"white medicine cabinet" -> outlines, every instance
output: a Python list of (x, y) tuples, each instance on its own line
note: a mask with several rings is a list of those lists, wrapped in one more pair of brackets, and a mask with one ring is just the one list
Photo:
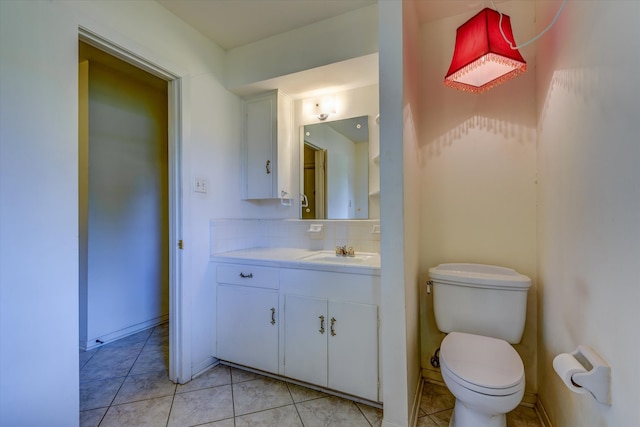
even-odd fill
[(293, 101), (289, 96), (278, 90), (274, 90), (258, 95), (243, 99), (243, 132), (242, 139), (243, 179), (242, 198), (246, 200), (253, 199), (281, 199), (289, 202), (293, 197), (291, 186), (292, 177), (291, 170), (293, 126)]

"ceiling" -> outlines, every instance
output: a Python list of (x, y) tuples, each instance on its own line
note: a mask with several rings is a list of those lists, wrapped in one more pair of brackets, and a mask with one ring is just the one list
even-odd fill
[[(228, 50), (278, 34), (292, 30), (357, 9), (378, 3), (378, 0), (157, 0), (160, 4), (224, 49)], [(415, 0), (420, 24), (468, 12), (480, 11), (483, 5), (491, 7), (491, 0)], [(498, 4), (507, 0), (493, 0)]]
[(365, 86), (373, 85), (378, 83), (378, 53), (372, 54), (343, 61), (250, 84), (229, 89), (238, 96), (244, 97), (275, 89), (279, 89), (295, 99), (309, 98), (328, 93), (335, 93)]
[[(323, 20), (378, 3), (378, 0), (156, 0), (160, 4), (225, 50), (232, 49)], [(318, 92), (330, 90), (335, 92), (378, 83), (378, 58), (375, 54), (257, 83), (243, 87), (230, 89), (241, 97), (271, 89), (278, 88), (295, 98), (315, 96)], [(469, 13), (481, 10), (483, 5), (491, 6), (491, 0), (415, 0), (420, 24), (460, 14)], [(498, 4), (507, 0), (493, 0)], [(400, 1), (398, 0), (379, 0), (383, 1)]]
[[(415, 0), (419, 21), (421, 24), (461, 14), (474, 14), (481, 11), (485, 7), (492, 7), (492, 0)], [(509, 0), (493, 0), (493, 3), (499, 4)]]
[(156, 0), (163, 6), (199, 31), (222, 48), (227, 50), (295, 29), (357, 9), (375, 4), (378, 0)]

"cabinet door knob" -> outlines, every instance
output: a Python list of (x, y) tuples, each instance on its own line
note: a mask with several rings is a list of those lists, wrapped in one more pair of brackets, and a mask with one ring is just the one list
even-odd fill
[(322, 334), (324, 334), (325, 330), (324, 324), (325, 318), (322, 314), (320, 317), (319, 315), (320, 323), (320, 327), (319, 332)]
[(336, 335), (335, 328), (336, 319), (333, 317), (331, 317), (330, 322), (330, 330), (331, 336), (335, 336)]
[(271, 324), (274, 325), (275, 325), (276, 321), (275, 319), (275, 315), (276, 309), (275, 308), (271, 308)]
[(270, 160), (266, 160), (266, 173), (269, 174), (271, 173), (271, 162)]

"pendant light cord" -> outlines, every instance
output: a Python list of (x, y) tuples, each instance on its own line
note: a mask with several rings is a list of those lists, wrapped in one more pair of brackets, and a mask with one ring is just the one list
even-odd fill
[[(491, 0), (492, 7), (499, 13), (499, 28), (502, 35), (504, 39), (509, 45), (512, 50), (516, 50), (520, 48), (528, 45), (532, 43), (538, 39), (544, 34), (555, 24), (566, 4), (568, 0), (564, 0), (551, 23), (541, 32), (533, 38), (526, 42), (516, 46), (507, 38), (503, 30), (502, 25), (503, 14), (497, 9), (494, 3), (494, 0)], [(485, 1), (483, 0), (483, 5)]]

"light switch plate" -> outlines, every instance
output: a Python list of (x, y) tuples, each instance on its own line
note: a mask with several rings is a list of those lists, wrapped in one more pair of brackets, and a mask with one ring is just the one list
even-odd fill
[(193, 191), (196, 192), (203, 193), (207, 193), (208, 189), (208, 185), (207, 181), (204, 177), (200, 176), (196, 176), (194, 179), (193, 184)]

